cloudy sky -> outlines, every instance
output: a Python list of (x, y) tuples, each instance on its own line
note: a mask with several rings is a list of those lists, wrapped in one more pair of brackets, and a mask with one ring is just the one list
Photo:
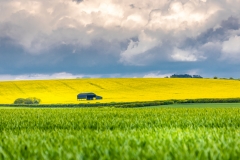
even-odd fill
[(205, 77), (211, 77), (215, 76), (240, 78), (240, 0), (135, 0), (24, 0), (0, 0), (0, 80), (13, 79), (25, 79), (91, 77), (162, 77), (176, 73), (200, 74)]

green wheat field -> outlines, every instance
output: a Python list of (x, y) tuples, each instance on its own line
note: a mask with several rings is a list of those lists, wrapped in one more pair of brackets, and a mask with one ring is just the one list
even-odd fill
[(113, 108), (109, 107), (89, 108), (22, 108), (0, 107), (0, 159), (27, 159), (31, 160), (38, 159), (54, 159), (58, 160), (65, 159), (71, 160), (80, 159), (170, 159), (196, 159), (200, 160), (213, 159), (239, 159), (240, 155), (240, 104), (190, 104), (186, 105), (170, 105), (162, 107), (159, 106), (147, 108)]

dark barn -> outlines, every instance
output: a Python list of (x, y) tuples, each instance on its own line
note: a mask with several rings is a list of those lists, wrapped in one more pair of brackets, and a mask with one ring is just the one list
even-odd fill
[(96, 94), (91, 92), (86, 92), (88, 93), (81, 93), (77, 95), (77, 100), (84, 100), (82, 99), (89, 100), (94, 100), (94, 99), (98, 100), (102, 99), (102, 97), (97, 95)]

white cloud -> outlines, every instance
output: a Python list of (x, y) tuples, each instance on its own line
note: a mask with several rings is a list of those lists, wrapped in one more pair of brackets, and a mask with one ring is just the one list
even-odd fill
[(143, 78), (158, 78), (171, 77), (169, 76), (173, 74), (163, 74), (159, 71), (155, 72), (151, 72), (144, 75)]
[[(120, 62), (129, 65), (145, 65), (160, 57), (159, 54), (169, 54), (175, 61), (195, 61), (205, 58), (199, 53), (195, 51), (199, 48), (193, 48), (194, 54), (190, 53), (192, 51), (177, 49), (177, 46), (187, 38), (195, 38), (205, 32), (210, 28), (218, 28), (222, 21), (231, 16), (239, 18), (240, 13), (239, 6), (240, 0), (214, 0), (210, 1), (204, 0), (177, 0), (173, 1), (163, 0), (159, 1), (153, 0), (132, 0), (131, 2), (127, 0), (116, 1), (110, 0), (93, 0), (89, 1), (85, 0), (79, 3), (69, 0), (57, 0), (51, 1), (33, 0), (2, 0), (0, 3), (1, 14), (0, 15), (0, 37), (8, 37), (13, 40), (16, 44), (21, 46), (25, 49), (27, 53), (38, 54), (43, 54), (45, 51), (63, 44), (72, 46), (75, 48), (90, 47), (94, 46), (94, 40), (102, 39), (108, 42), (116, 41), (121, 43), (134, 37), (139, 37), (137, 42), (131, 41), (126, 49), (120, 53)], [(151, 50), (162, 45), (164, 41), (172, 44), (167, 47), (173, 47), (169, 49), (174, 51), (171, 53), (152, 53)], [(230, 42), (224, 42), (223, 49), (224, 53), (237, 54), (228, 48)], [(233, 37), (237, 34), (229, 32)]]
[(175, 32), (176, 35), (180, 35), (186, 37), (193, 37), (197, 35), (204, 30), (205, 30), (205, 25), (208, 25), (207, 19), (208, 20), (212, 19), (213, 14), (217, 13), (221, 8), (216, 4), (206, 3), (200, 2), (196, 0), (195, 0), (185, 2), (179, 1), (172, 1), (169, 5), (169, 6), (166, 12), (161, 8), (157, 10), (152, 11), (150, 15), (150, 21), (147, 27), (156, 30), (161, 29), (165, 31), (166, 32)]
[(239, 62), (240, 58), (240, 36), (235, 36), (233, 37), (232, 37), (228, 40), (223, 42), (222, 47), (222, 57), (221, 55), (220, 60), (230, 60), (232, 62)]
[(240, 36), (235, 36), (233, 37), (232, 37), (228, 40), (223, 42), (223, 46), (222, 51), (225, 53), (232, 55), (240, 55)]
[(65, 72), (59, 72), (61, 73), (45, 74), (30, 74), (14, 75), (0, 75), (0, 79), (1, 81), (14, 80), (35, 80), (52, 79), (67, 79), (82, 78), (86, 77), (93, 78), (97, 78), (101, 76), (99, 75), (91, 75), (77, 74), (73, 74)]
[(146, 51), (150, 50), (151, 49), (157, 45), (159, 45), (160, 41), (159, 43), (158, 40), (149, 36), (143, 31), (142, 31), (138, 38), (139, 38), (139, 41), (135, 42), (131, 41), (130, 42), (128, 46), (127, 50), (121, 53), (121, 57), (120, 62), (121, 62), (132, 65), (144, 65), (147, 59), (148, 53), (146, 56)]
[(64, 72), (55, 73), (51, 74), (22, 74), (16, 75), (4, 74), (0, 74), (0, 81), (23, 80), (39, 80), (56, 79), (66, 79), (85, 78), (99, 78), (103, 77), (116, 78), (122, 77), (137, 78), (141, 77), (146, 78), (159, 78), (168, 76), (172, 75), (170, 73), (168, 74), (164, 74), (159, 71), (155, 72), (141, 73), (119, 74), (121, 73), (108, 74), (75, 74)]
[(173, 53), (171, 56), (171, 58), (175, 61), (191, 61), (189, 62), (193, 61), (192, 62), (200, 60), (205, 59), (205, 57), (201, 55), (202, 54), (194, 50), (183, 50), (178, 48), (174, 48)]

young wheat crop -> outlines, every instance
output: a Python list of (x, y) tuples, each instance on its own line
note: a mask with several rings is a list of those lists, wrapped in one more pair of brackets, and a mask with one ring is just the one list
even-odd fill
[(104, 108), (66, 109), (0, 109), (0, 159), (238, 159), (240, 154), (240, 108), (235, 107), (231, 108), (151, 108), (129, 109)]

